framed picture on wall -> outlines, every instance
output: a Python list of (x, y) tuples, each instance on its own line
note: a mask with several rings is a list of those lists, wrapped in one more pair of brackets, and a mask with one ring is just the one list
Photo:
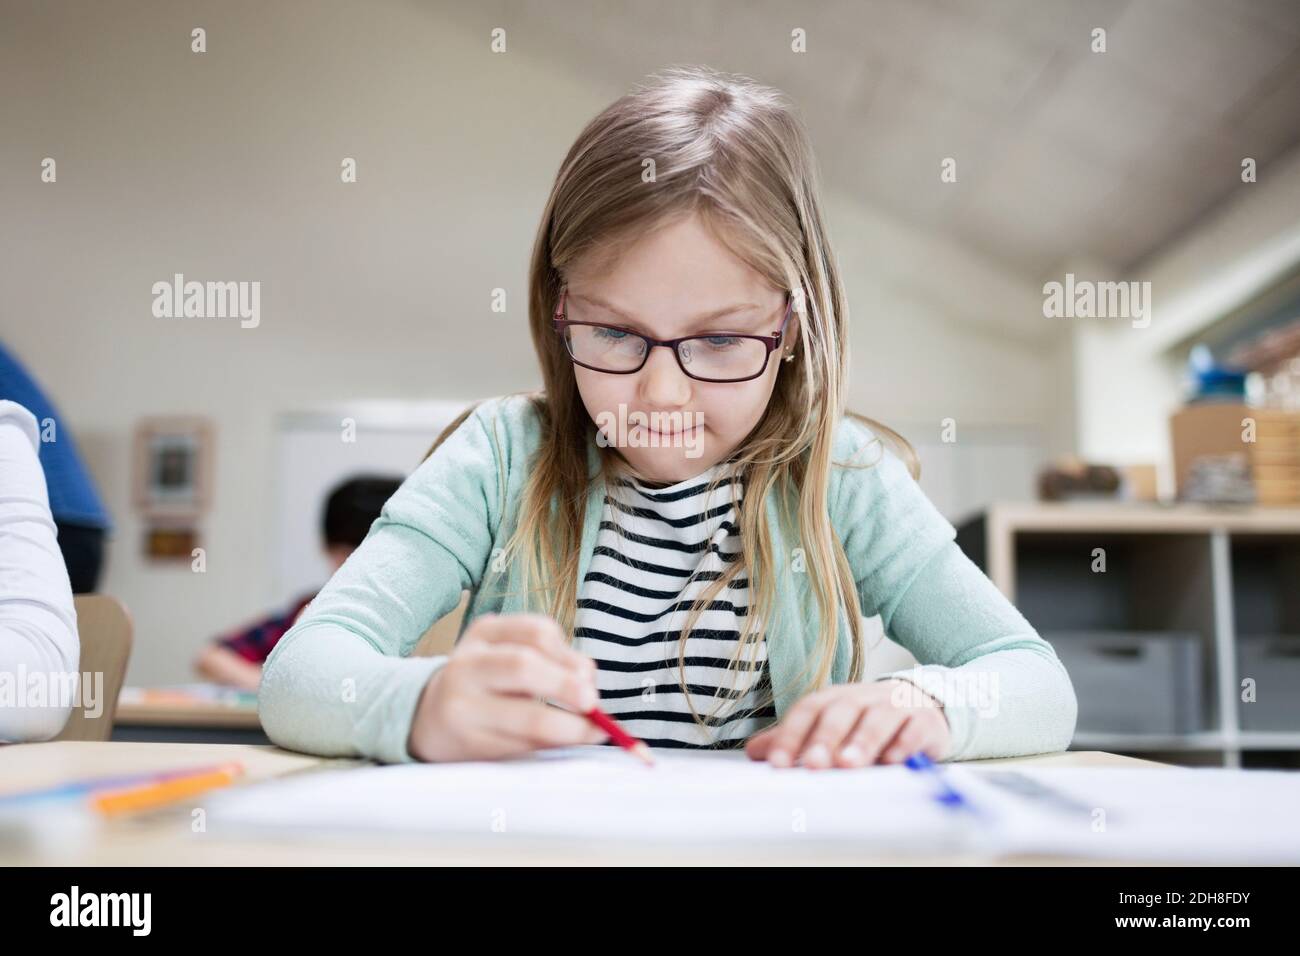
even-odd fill
[(192, 526), (182, 526), (174, 527), (152, 523), (145, 531), (144, 548), (145, 556), (156, 561), (165, 561), (190, 562), (199, 541), (197, 530)]
[(137, 426), (135, 444), (135, 498), (137, 506), (146, 518), (195, 517), (207, 509), (210, 498), (213, 447), (212, 438), (213, 429), (209, 420), (201, 417), (144, 418)]

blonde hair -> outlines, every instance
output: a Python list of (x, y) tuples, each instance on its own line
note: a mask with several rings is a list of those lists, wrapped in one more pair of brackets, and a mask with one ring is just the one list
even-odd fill
[[(837, 638), (836, 611), (846, 612), (852, 639), (851, 680), (860, 680), (865, 666), (856, 582), (827, 510), (834, 429), (843, 413), (859, 419), (900, 448), (915, 476), (915, 455), (901, 436), (875, 421), (842, 409), (849, 361), (847, 302), (822, 215), (815, 163), (806, 132), (780, 92), (750, 79), (702, 68), (674, 68), (658, 74), (602, 111), (582, 130), (560, 167), (545, 208), (532, 253), (529, 284), (529, 323), (545, 386), (530, 397), (541, 424), (542, 441), (524, 489), (518, 526), (505, 548), (504, 563), (519, 559), (529, 607), (543, 610), (572, 635), (577, 608), (579, 555), (589, 485), (587, 452), (597, 430), (579, 395), (570, 357), (550, 323), (567, 273), (584, 255), (615, 258), (628, 242), (677, 217), (698, 214), (720, 242), (774, 285), (802, 298), (796, 358), (779, 373), (767, 410), (746, 441), (730, 458), (745, 482), (739, 524), (744, 552), (694, 602), (678, 641), (681, 683), (685, 692), (684, 654), (687, 637), (708, 605), (744, 569), (749, 574), (750, 606), (731, 666), (738, 671), (743, 656), (753, 661), (773, 604), (775, 562), (795, 560), (795, 555), (773, 555), (765, 502), (773, 491), (779, 495), (779, 518), (791, 529), (790, 507), (797, 509), (798, 542), (822, 620), (814, 656), (796, 678), (803, 687), (822, 688), (829, 680)], [(601, 446), (601, 480), (626, 471), (618, 455)], [(642, 181), (643, 160), (655, 160), (654, 182)], [(721, 471), (707, 491), (733, 476)], [(758, 704), (765, 707), (778, 692), (773, 687)], [(456, 430), (468, 410), (437, 441)]]

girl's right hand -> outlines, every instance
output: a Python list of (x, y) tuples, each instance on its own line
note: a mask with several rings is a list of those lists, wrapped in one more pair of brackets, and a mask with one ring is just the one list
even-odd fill
[(579, 713), (571, 713), (539, 700), (544, 697), (583, 713), (598, 705), (595, 661), (569, 647), (557, 622), (541, 614), (486, 615), (472, 621), (446, 662), (430, 679), (421, 695), (408, 739), (408, 751), (415, 759), (425, 761), (458, 761), (508, 758), (543, 748), (601, 743), (608, 736)]

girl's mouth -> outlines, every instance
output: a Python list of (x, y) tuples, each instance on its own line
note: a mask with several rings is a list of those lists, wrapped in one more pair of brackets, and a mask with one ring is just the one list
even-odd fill
[(681, 437), (695, 432), (702, 426), (696, 425), (681, 430), (671, 431), (659, 431), (647, 425), (641, 426), (646, 433), (664, 439), (672, 439)]

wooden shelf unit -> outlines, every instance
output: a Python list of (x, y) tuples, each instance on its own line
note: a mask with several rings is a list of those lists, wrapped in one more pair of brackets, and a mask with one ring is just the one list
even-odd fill
[[(1292, 767), (1300, 756), (1300, 725), (1274, 730), (1242, 730), (1240, 719), (1240, 676), (1238, 672), (1238, 634), (1271, 633), (1300, 637), (1300, 508), (1228, 507), (1101, 502), (997, 503), (958, 525), (958, 543), (1038, 630), (1051, 640), (1051, 631), (1176, 631), (1201, 635), (1203, 727), (1183, 735), (1094, 732), (1081, 726), (1071, 748), (1218, 759), (1226, 766), (1259, 765), (1269, 752), (1282, 752)], [(1094, 548), (1105, 548), (1107, 570), (1105, 575), (1091, 571)]]

